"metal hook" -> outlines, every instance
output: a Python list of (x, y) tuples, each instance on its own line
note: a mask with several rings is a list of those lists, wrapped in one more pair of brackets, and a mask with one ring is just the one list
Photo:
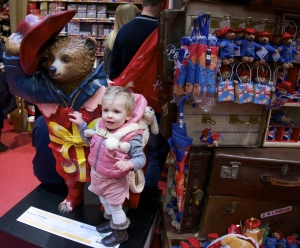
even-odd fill
[(248, 17), (244, 20), (241, 20), (235, 23), (237, 26), (237, 27), (241, 27), (238, 25), (243, 24), (244, 24), (244, 27), (241, 28), (246, 28), (246, 26), (250, 26), (249, 25), (252, 20), (252, 17)]
[(210, 119), (211, 120), (207, 120), (207, 124), (208, 123), (212, 125), (218, 125), (219, 123)]
[[(265, 30), (265, 26), (268, 20), (269, 19), (263, 19), (262, 21), (253, 23), (252, 26), (254, 28), (260, 31), (264, 31)], [(260, 26), (261, 24), (261, 28), (258, 28), (258, 26)]]
[(230, 25), (231, 16), (229, 15), (227, 15), (221, 18), (217, 17), (213, 17), (211, 20), (211, 27), (218, 28), (220, 29), (225, 27), (229, 27)]
[(231, 15), (226, 15), (228, 16), (224, 16), (224, 17), (217, 20), (215, 21), (218, 23), (222, 21), (226, 21), (225, 20), (229, 21), (231, 17)]
[(239, 117), (236, 115), (230, 115), (229, 118), (229, 124), (243, 124), (248, 125), (251, 123), (243, 121), (237, 118)]
[(204, 115), (206, 114), (202, 115), (202, 123), (207, 123), (211, 125), (219, 125), (219, 123), (213, 120), (212, 121), (211, 115)]
[(249, 119), (249, 124), (257, 124), (264, 128), (267, 128), (268, 126), (264, 124), (259, 120), (259, 116), (250, 116)]

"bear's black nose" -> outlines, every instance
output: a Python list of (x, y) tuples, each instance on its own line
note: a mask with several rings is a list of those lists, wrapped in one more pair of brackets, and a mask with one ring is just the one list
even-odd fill
[(49, 72), (53, 74), (54, 73), (56, 72), (56, 67), (54, 66), (50, 66), (49, 68)]

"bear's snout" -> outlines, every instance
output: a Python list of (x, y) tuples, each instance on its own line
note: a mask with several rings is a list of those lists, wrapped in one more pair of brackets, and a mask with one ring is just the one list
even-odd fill
[(49, 73), (51, 74), (55, 74), (56, 72), (56, 67), (54, 66), (50, 66), (49, 69)]

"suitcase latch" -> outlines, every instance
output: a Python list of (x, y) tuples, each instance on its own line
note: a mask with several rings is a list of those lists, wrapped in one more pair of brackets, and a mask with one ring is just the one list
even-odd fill
[(281, 169), (280, 175), (281, 173), (282, 176), (286, 176), (287, 172), (289, 171), (289, 167), (288, 164), (285, 164)]
[(238, 170), (238, 166), (242, 163), (234, 161), (236, 162), (230, 162), (231, 167), (227, 166), (222, 166), (221, 173), (220, 177), (223, 178), (233, 179), (237, 179)]
[(234, 214), (236, 210), (238, 202), (230, 202), (230, 206), (224, 207), (223, 212), (223, 214)]

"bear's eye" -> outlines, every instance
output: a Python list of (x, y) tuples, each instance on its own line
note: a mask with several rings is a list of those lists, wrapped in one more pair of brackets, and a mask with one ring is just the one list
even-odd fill
[(52, 55), (48, 56), (48, 61), (54, 61), (54, 56), (50, 56)]
[(66, 63), (70, 62), (70, 58), (68, 56), (64, 56), (62, 59), (63, 62)]

